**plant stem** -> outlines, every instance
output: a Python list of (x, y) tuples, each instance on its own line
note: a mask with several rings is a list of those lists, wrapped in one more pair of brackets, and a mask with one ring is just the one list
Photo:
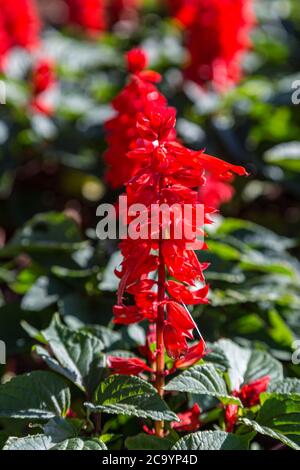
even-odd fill
[[(164, 351), (163, 330), (165, 318), (164, 310), (164, 306), (160, 305), (159, 304), (157, 313), (156, 332), (156, 385), (155, 383), (158, 392), (161, 397), (163, 397), (164, 392), (163, 388), (165, 383), (165, 376), (164, 372), (165, 366), (164, 355)], [(158, 302), (162, 302), (165, 297), (165, 270), (164, 261), (161, 250), (161, 246), (160, 245), (159, 254), (158, 283)], [(164, 421), (158, 421), (155, 423), (156, 435), (159, 437), (163, 437), (164, 433)]]

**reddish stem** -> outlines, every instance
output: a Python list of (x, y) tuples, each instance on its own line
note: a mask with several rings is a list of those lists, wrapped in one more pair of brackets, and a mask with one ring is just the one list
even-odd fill
[[(160, 305), (158, 307), (156, 327), (156, 386), (158, 393), (163, 398), (164, 392), (163, 388), (165, 384), (165, 379), (164, 368), (165, 370), (164, 351), (163, 330), (165, 319), (164, 306)], [(162, 302), (165, 298), (165, 269), (164, 260), (162, 254), (161, 247), (160, 245), (159, 252), (159, 257), (158, 280), (158, 302)], [(158, 421), (155, 423), (156, 435), (162, 438), (164, 435), (164, 421)]]

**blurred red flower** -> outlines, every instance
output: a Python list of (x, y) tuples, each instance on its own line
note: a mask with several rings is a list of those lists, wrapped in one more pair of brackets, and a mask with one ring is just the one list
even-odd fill
[(53, 100), (50, 94), (56, 86), (56, 82), (55, 65), (53, 61), (47, 58), (43, 58), (38, 60), (33, 69), (32, 74), (32, 93), (31, 108), (36, 112), (44, 114), (50, 116), (53, 114), (54, 110)]
[(139, 113), (144, 111), (148, 105), (153, 104), (160, 106), (166, 106), (166, 99), (160, 94), (155, 85), (161, 78), (159, 74), (149, 71), (143, 71), (147, 67), (148, 59), (145, 53), (140, 49), (134, 49), (127, 54), (126, 58), (128, 69), (132, 74), (128, 83), (117, 97), (112, 102), (116, 115), (106, 123), (107, 141), (109, 145), (104, 157), (108, 168), (106, 175), (107, 180), (113, 188), (122, 187), (135, 173), (140, 167), (140, 163), (135, 162), (128, 156), (128, 152), (140, 146), (139, 135), (136, 125), (137, 117)]
[(22, 47), (31, 50), (39, 45), (39, 37), (41, 25), (36, 6), (35, 0), (15, 0), (12, 2), (5, 0), (0, 0), (0, 61), (2, 62), (6, 53), (12, 48), (16, 46)]
[[(243, 385), (239, 391), (234, 391), (233, 395), (239, 398), (245, 407), (251, 407), (259, 404), (260, 398), (260, 394), (266, 391), (268, 387), (270, 380), (270, 376), (264, 376), (248, 384)], [(238, 417), (238, 405), (227, 405), (225, 408), (225, 418), (226, 428), (227, 432), (232, 432), (237, 421)]]
[(185, 72), (186, 77), (202, 86), (211, 81), (217, 90), (222, 91), (239, 82), (242, 77), (242, 58), (251, 45), (249, 34), (255, 23), (252, 0), (175, 0), (169, 0), (171, 12), (181, 26), (186, 32), (186, 43), (190, 56), (190, 60)]
[(105, 12), (105, 0), (65, 0), (67, 4), (68, 8), (68, 22), (73, 25), (77, 26), (83, 29), (84, 31), (93, 36), (98, 34), (106, 29)]

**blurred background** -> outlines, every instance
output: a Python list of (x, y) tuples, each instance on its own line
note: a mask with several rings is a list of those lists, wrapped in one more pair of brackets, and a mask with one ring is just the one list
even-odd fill
[[(284, 363), (290, 374), (300, 377), (300, 367), (290, 362), (294, 342), (300, 334), (300, 267), (299, 263), (300, 193), (300, 62), (300, 0), (209, 0), (138, 0), (85, 1), (75, 0), (17, 0), (10, 6), (8, 1), (0, 0), (0, 77), (5, 103), (0, 106), (0, 336), (7, 344), (8, 362), (1, 372), (8, 374), (20, 373), (40, 366), (39, 358), (30, 355), (31, 337), (36, 337), (36, 331), (48, 324), (54, 312), (59, 311), (69, 326), (98, 325), (98, 331), (111, 324), (111, 310), (115, 300), (116, 280), (112, 271), (119, 261), (116, 244), (99, 242), (95, 236), (97, 206), (102, 202), (115, 202), (120, 189), (112, 189), (106, 181), (104, 155), (106, 147), (104, 124), (114, 113), (110, 102), (124, 86), (128, 77), (123, 54), (134, 46), (142, 46), (149, 55), (151, 68), (162, 74), (161, 90), (178, 112), (177, 128), (180, 139), (190, 148), (201, 149), (235, 164), (245, 165), (250, 177), (237, 179), (233, 189), (214, 185), (210, 188), (221, 213), (209, 236), (210, 252), (198, 255), (212, 263), (206, 275), (211, 287), (211, 306), (196, 308), (195, 313), (204, 336), (212, 341), (221, 336), (231, 337), (240, 344), (254, 343), (259, 348), (269, 350)], [(122, 346), (144, 342), (144, 330), (136, 325), (122, 334)]]

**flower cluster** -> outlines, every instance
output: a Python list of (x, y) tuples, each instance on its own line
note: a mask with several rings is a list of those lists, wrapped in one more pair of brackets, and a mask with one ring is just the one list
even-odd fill
[(31, 50), (39, 45), (39, 34), (41, 26), (36, 7), (35, 0), (15, 0), (13, 3), (6, 0), (0, 0), (0, 65), (3, 66), (6, 53), (12, 48), (16, 46), (22, 47)]
[[(248, 384), (243, 385), (240, 390), (233, 392), (233, 396), (237, 397), (241, 400), (242, 404), (246, 407), (252, 407), (259, 404), (260, 394), (266, 391), (268, 387), (270, 380), (270, 376), (265, 376)], [(232, 432), (234, 428), (238, 418), (238, 405), (227, 405), (225, 409), (225, 416), (226, 428), (227, 432)]]
[(105, 4), (104, 0), (66, 0), (68, 8), (68, 23), (75, 25), (91, 35), (96, 35), (100, 32), (106, 30), (105, 11)]
[(182, 28), (186, 29), (186, 41), (190, 56), (190, 61), (185, 72), (186, 77), (202, 86), (211, 81), (215, 88), (221, 91), (239, 82), (242, 76), (241, 62), (244, 55), (251, 45), (249, 34), (255, 23), (255, 18), (252, 6), (252, 0), (170, 0), (170, 10)]
[[(215, 211), (208, 199), (201, 207), (203, 211), (203, 225), (198, 227), (196, 213), (199, 208), (199, 188), (205, 184), (205, 180), (207, 173), (221, 181), (231, 179), (233, 173), (245, 175), (245, 169), (228, 163), (199, 151), (191, 151), (177, 141), (175, 128), (176, 118), (175, 109), (167, 106), (166, 101), (148, 81), (148, 75), (153, 78), (153, 73), (139, 72), (144, 62), (142, 53), (136, 50), (129, 54), (129, 68), (135, 74), (123, 93), (117, 97), (118, 107), (124, 114), (117, 116), (115, 124), (124, 120), (124, 135), (132, 138), (126, 158), (136, 170), (126, 184), (126, 192), (128, 208), (141, 203), (146, 209), (138, 224), (141, 230), (146, 228), (149, 232), (148, 238), (134, 239), (129, 237), (121, 241), (120, 246), (123, 257), (121, 269), (115, 272), (120, 279), (118, 295), (118, 303), (114, 308), (114, 323), (126, 325), (146, 320), (155, 326), (150, 333), (155, 344), (154, 358), (148, 344), (144, 351), (150, 360), (151, 368), (142, 360), (132, 359), (110, 358), (110, 367), (119, 373), (130, 373), (155, 372), (157, 390), (162, 394), (165, 372), (165, 352), (171, 362), (169, 373), (178, 368), (189, 367), (201, 359), (205, 352), (205, 344), (187, 306), (207, 303), (208, 287), (205, 283), (204, 272), (208, 265), (199, 261), (193, 249), (206, 249), (205, 244), (198, 239), (204, 235), (204, 225), (212, 222), (211, 216)], [(153, 231), (151, 221), (153, 207), (160, 207), (164, 205), (170, 209), (170, 220), (167, 225), (160, 219), (159, 230)], [(111, 150), (115, 152), (116, 170), (120, 164), (118, 160), (123, 154), (118, 150), (122, 148), (117, 133), (110, 135), (110, 140), (114, 134), (116, 141)], [(141, 89), (148, 91), (149, 85), (156, 99), (146, 100), (146, 105), (141, 107)], [(174, 236), (177, 226), (193, 228), (188, 237), (183, 229), (181, 239)], [(187, 203), (191, 207), (191, 211), (187, 216), (183, 210), (177, 211), (178, 205), (182, 210)], [(126, 216), (129, 223), (134, 217), (129, 209)], [(195, 334), (196, 330), (201, 338), (195, 343)], [(125, 110), (130, 107), (135, 108), (135, 113)], [(138, 97), (134, 94), (137, 89)]]
[(140, 1), (138, 0), (65, 0), (68, 7), (68, 13), (67, 22), (78, 27), (90, 35), (97, 35), (106, 30), (117, 22), (121, 20), (131, 21), (136, 19)]
[(56, 88), (56, 83), (55, 66), (53, 62), (49, 59), (42, 58), (38, 60), (33, 69), (32, 74), (31, 80), (32, 84), (32, 90), (31, 109), (36, 112), (50, 116), (54, 113), (53, 102), (53, 93)]
[[(106, 125), (108, 148), (104, 156), (107, 167), (106, 178), (112, 188), (120, 188), (136, 174), (143, 162), (132, 159), (128, 153), (140, 144), (141, 138), (135, 125), (138, 114), (147, 110), (149, 106), (167, 107), (167, 103), (165, 97), (158, 91), (157, 86), (161, 80), (161, 75), (156, 72), (146, 69), (148, 62), (147, 54), (142, 49), (133, 49), (126, 55), (127, 63), (127, 67), (131, 75), (128, 83), (117, 97), (113, 100), (112, 104), (116, 113), (114, 117), (107, 122)], [(233, 195), (232, 178), (225, 181), (207, 174), (205, 182), (199, 190), (199, 202), (209, 200), (211, 205), (215, 208), (218, 209), (222, 203), (228, 202)], [(175, 132), (171, 130), (168, 138), (176, 140)]]
[(129, 72), (132, 74), (128, 83), (119, 95), (113, 100), (112, 104), (116, 114), (113, 118), (106, 123), (108, 149), (104, 157), (108, 168), (106, 176), (108, 183), (114, 188), (122, 187), (135, 173), (140, 168), (136, 165), (140, 163), (133, 160), (128, 154), (128, 152), (135, 149), (139, 144), (139, 134), (136, 126), (136, 122), (138, 114), (146, 110), (148, 106), (154, 105), (160, 107), (164, 107), (167, 105), (166, 100), (159, 92), (155, 84), (160, 83), (161, 77), (158, 73), (148, 70), (144, 70), (147, 65), (147, 56), (141, 49), (134, 49), (127, 54), (127, 64)]

